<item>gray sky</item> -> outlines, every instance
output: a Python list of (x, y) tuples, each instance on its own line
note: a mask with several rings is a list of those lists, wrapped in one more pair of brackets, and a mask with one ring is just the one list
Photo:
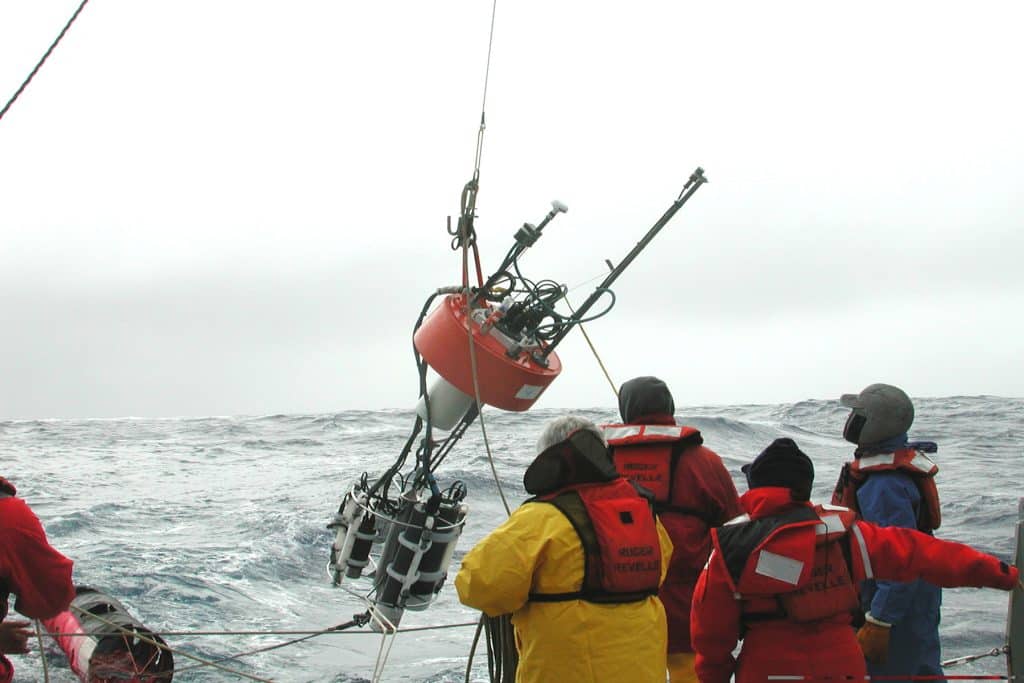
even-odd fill
[[(497, 8), (477, 223), (485, 270), (496, 266), (520, 223), (540, 221), (554, 198), (570, 206), (522, 262), (527, 273), (576, 285), (604, 272), (603, 259), (619, 260), (667, 208), (697, 164), (710, 180), (617, 283), (618, 306), (587, 329), (617, 383), (639, 373), (664, 376), (680, 405), (769, 402), (836, 397), (878, 380), (898, 384), (917, 397), (963, 394), (1024, 395), (1020, 342), (1024, 335), (1024, 205), (1024, 96), (1020, 87), (1022, 4), (1014, 2), (714, 3), (501, 1)], [(99, 0), (91, 3), (0, 128), (0, 418), (314, 412), (413, 406), (418, 392), (408, 335), (428, 292), (459, 280), (459, 257), (449, 249), (445, 223), (472, 171), (492, 3), (481, 0), (388, 3)], [(78, 0), (1, 0), (0, 5), (0, 101), (13, 93), (78, 4)], [(615, 399), (578, 332), (559, 349), (565, 369), (538, 406), (612, 406)], [(591, 291), (589, 284), (570, 294), (577, 304)]]

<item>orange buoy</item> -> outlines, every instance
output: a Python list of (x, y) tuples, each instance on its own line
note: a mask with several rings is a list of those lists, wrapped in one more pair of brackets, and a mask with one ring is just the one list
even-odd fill
[[(469, 348), (469, 325), (472, 325), (480, 398), (483, 403), (508, 411), (527, 411), (561, 371), (561, 363), (555, 353), (550, 353), (544, 366), (535, 359), (532, 352), (540, 348), (517, 350), (516, 342), (488, 325), (488, 331), (481, 331), (481, 324), (493, 315), (495, 309), (489, 307), (478, 309), (471, 321), (467, 316), (465, 294), (450, 294), (427, 317), (414, 336), (414, 345), (432, 369), (453, 386), (471, 398), (475, 395)], [(514, 349), (515, 357), (509, 357), (509, 349)]]

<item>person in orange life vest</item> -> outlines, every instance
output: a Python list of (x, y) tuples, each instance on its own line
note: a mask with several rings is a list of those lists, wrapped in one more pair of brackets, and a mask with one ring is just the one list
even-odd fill
[(526, 471), (523, 480), (526, 491), (535, 495), (465, 555), (455, 581), (460, 601), (491, 616), (511, 613), (520, 658), (516, 678), (519, 683), (560, 681), (566, 683), (638, 681), (644, 683), (664, 683), (666, 667), (666, 619), (657, 592), (667, 570), (672, 551), (671, 540), (652, 512), (649, 500), (625, 478), (618, 476), (611, 462), (601, 430), (584, 418), (566, 416), (547, 423), (537, 443), (538, 455)]
[(618, 472), (650, 490), (655, 497), (655, 509), (673, 544), (672, 562), (658, 595), (665, 607), (668, 623), (668, 666), (671, 683), (695, 683), (694, 657), (690, 639), (690, 609), (694, 586), (711, 550), (710, 529), (742, 513), (736, 488), (720, 457), (705, 445), (698, 429), (677, 425), (673, 397), (665, 382), (655, 377), (637, 377), (624, 383), (619, 390), (619, 411), (623, 424), (603, 426)]
[[(991, 587), (1009, 590), (1020, 585), (1018, 569), (962, 544), (940, 540), (912, 529), (878, 526), (858, 519), (847, 508), (809, 503), (814, 471), (811, 461), (790, 438), (777, 439), (744, 469), (750, 488), (740, 499), (746, 514), (712, 531), (714, 550), (696, 586), (690, 629), (696, 656), (696, 670), (702, 683), (727, 683), (734, 674), (736, 683), (761, 683), (773, 677), (862, 680), (867, 668), (851, 622), (859, 607), (858, 587), (866, 579), (907, 581), (922, 577), (938, 585)], [(739, 639), (744, 641), (737, 660), (732, 653)]]
[[(930, 535), (942, 522), (934, 476), (939, 469), (927, 456), (938, 451), (933, 442), (908, 442), (908, 431), (914, 419), (914, 406), (905, 392), (889, 384), (872, 384), (858, 394), (844, 394), (840, 400), (841, 405), (852, 408), (843, 430), (844, 439), (857, 445), (853, 460), (844, 465), (831, 502), (854, 509), (865, 520), (879, 525), (915, 529)], [(943, 676), (939, 632), (941, 588), (921, 579), (904, 583), (878, 580), (865, 582), (861, 596), (861, 606), (866, 618), (858, 634), (870, 674), (895, 678), (899, 676)]]
[(71, 578), (72, 562), (50, 546), (39, 520), (24, 501), (16, 496), (16, 488), (9, 482), (0, 476), (0, 622), (0, 683), (8, 683), (13, 680), (14, 668), (6, 654), (25, 654), (28, 650), (29, 622), (17, 619), (7, 620), (10, 594), (16, 595), (15, 610), (26, 617), (42, 619), (51, 617), (65, 610), (76, 595)]

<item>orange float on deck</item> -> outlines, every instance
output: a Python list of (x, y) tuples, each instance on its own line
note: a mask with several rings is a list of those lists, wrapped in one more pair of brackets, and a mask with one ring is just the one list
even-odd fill
[(475, 347), (477, 372), (481, 402), (508, 411), (527, 411), (561, 371), (561, 362), (553, 352), (546, 359), (547, 367), (535, 361), (529, 350), (520, 351), (515, 357), (509, 357), (507, 348), (493, 332), (481, 332), (480, 322), (467, 318), (466, 299), (464, 294), (450, 294), (427, 317), (414, 336), (414, 345), (432, 369), (455, 387), (471, 398), (475, 395), (469, 348), (469, 325), (472, 324)]

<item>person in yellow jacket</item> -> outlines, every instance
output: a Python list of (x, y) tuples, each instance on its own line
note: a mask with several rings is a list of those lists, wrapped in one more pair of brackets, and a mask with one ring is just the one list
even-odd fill
[(525, 491), (535, 495), (465, 555), (455, 583), (461, 602), (494, 617), (511, 612), (519, 658), (516, 683), (548, 682), (567, 683), (610, 682), (665, 683), (667, 632), (665, 610), (656, 595), (671, 559), (672, 543), (651, 509), (649, 498), (614, 470), (602, 431), (586, 418), (566, 416), (547, 423), (537, 443), (538, 455), (524, 474)]

